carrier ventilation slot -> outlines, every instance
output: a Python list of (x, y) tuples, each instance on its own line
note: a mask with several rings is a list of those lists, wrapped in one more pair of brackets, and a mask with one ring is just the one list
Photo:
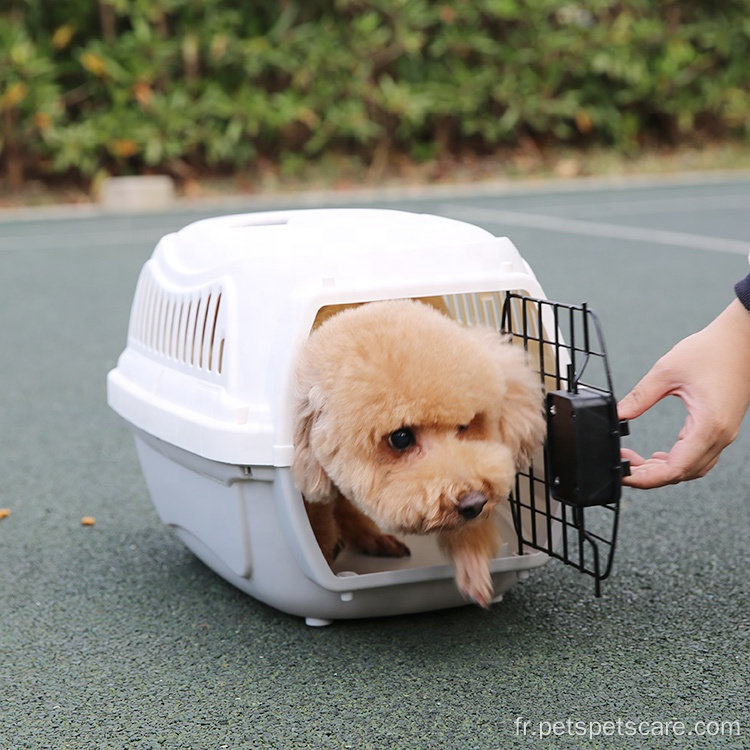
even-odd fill
[(501, 325), (504, 296), (501, 292), (485, 292), (481, 293), (472, 293), (449, 295), (443, 298), (446, 306), (452, 318), (464, 325), (485, 325), (500, 329)]
[(164, 291), (149, 274), (144, 274), (139, 284), (131, 318), (130, 337), (151, 353), (159, 355), (169, 360), (210, 374), (221, 375), (223, 371), (226, 339), (223, 322), (222, 291), (219, 287), (190, 294), (175, 294)]
[[(542, 340), (540, 333), (542, 324), (541, 315), (528, 314), (525, 303), (529, 298), (525, 291), (495, 291), (449, 295), (442, 298), (452, 318), (464, 325), (477, 326), (488, 326), (499, 330), (503, 330), (503, 318), (510, 313), (513, 320), (522, 321), (523, 330), (526, 337), (526, 342)], [(543, 353), (540, 353), (542, 360), (536, 368), (544, 375)], [(532, 356), (532, 364), (536, 364), (536, 357)]]

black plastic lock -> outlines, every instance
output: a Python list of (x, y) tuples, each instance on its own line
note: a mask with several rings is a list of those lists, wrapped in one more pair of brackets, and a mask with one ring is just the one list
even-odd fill
[(621, 492), (621, 478), (629, 473), (629, 467), (620, 458), (620, 437), (627, 433), (627, 423), (618, 421), (615, 399), (611, 393), (605, 393), (579, 386), (575, 391), (561, 390), (548, 393), (546, 399), (548, 437), (547, 448), (550, 492), (554, 498), (569, 505), (584, 507), (609, 504), (619, 500)]

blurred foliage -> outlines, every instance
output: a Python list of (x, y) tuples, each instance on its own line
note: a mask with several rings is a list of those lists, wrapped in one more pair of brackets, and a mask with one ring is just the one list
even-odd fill
[(567, 3), (556, 0), (304, 0), (93, 0), (3, 0), (0, 10), (0, 158), (7, 181), (17, 184), (24, 174), (70, 173), (91, 177), (100, 172), (125, 173), (158, 170), (184, 176), (205, 168), (241, 171), (262, 157), (289, 167), (333, 149), (358, 154), (368, 163), (388, 160), (396, 150), (419, 160), (467, 150), (479, 153), (529, 140), (540, 146), (560, 144), (610, 146), (627, 152), (646, 142), (674, 142), (687, 137), (747, 137), (750, 124), (750, 0), (583, 0)]

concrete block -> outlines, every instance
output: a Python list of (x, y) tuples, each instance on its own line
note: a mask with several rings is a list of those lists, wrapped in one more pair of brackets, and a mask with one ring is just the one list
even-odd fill
[(102, 183), (99, 195), (99, 203), (105, 210), (121, 212), (133, 212), (165, 209), (171, 207), (175, 200), (175, 189), (173, 180), (169, 177), (164, 175), (154, 175), (150, 176), (114, 177), (105, 179)]

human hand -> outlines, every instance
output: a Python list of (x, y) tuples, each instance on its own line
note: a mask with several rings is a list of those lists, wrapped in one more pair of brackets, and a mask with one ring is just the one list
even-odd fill
[(736, 300), (705, 329), (684, 339), (660, 359), (618, 406), (619, 419), (635, 419), (669, 394), (677, 396), (686, 404), (688, 414), (676, 442), (669, 452), (658, 451), (646, 459), (630, 449), (623, 449), (621, 456), (631, 462), (631, 475), (623, 479), (623, 484), (642, 489), (658, 487), (704, 476), (717, 462), (721, 453), (737, 436), (742, 419), (750, 404), (750, 313)]

